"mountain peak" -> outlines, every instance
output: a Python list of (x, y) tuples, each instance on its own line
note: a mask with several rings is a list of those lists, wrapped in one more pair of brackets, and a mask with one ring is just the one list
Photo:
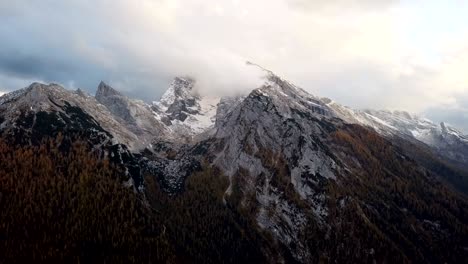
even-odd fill
[(443, 132), (446, 132), (447, 130), (446, 123), (445, 122), (441, 122), (440, 125), (441, 128)]
[(174, 104), (177, 100), (181, 100), (194, 99), (195, 97), (193, 94), (193, 89), (195, 85), (195, 80), (190, 77), (175, 77), (169, 88), (166, 91), (161, 98), (158, 104), (161, 108), (165, 109)]
[(270, 70), (258, 64), (248, 61), (246, 63), (247, 65), (256, 67), (267, 74), (263, 77), (266, 81), (264, 85), (256, 90), (263, 90), (261, 91), (268, 93), (268, 91), (278, 92), (284, 96), (295, 95), (297, 96), (314, 97), (307, 92), (288, 81), (284, 79)]
[(47, 86), (48, 85), (38, 82), (34, 82), (32, 83), (27, 87), (31, 89), (36, 89), (43, 86)]
[(0, 99), (0, 104), (9, 115), (16, 116), (18, 112), (28, 112), (51, 111), (61, 111), (65, 103), (76, 105), (80, 104), (75, 97), (76, 93), (66, 89), (60, 85), (55, 83), (47, 84), (36, 82), (34, 82), (26, 88), (7, 94)]
[(34, 82), (30, 85), (29, 85), (27, 89), (33, 91), (38, 91), (38, 90), (43, 91), (58, 90), (56, 89), (62, 90), (66, 90), (61, 85), (54, 83), (47, 84), (36, 82)]
[(44, 106), (49, 104), (48, 102), (53, 99), (61, 98), (65, 98), (69, 97), (68, 92), (65, 88), (58, 84), (53, 83), (47, 84), (40, 83), (34, 82), (24, 91), (27, 96), (26, 102), (29, 101), (31, 105), (36, 103), (40, 104)]
[(267, 73), (265, 77), (265, 83), (260, 87), (252, 91), (250, 95), (254, 98), (269, 98), (268, 100), (274, 103), (281, 113), (289, 116), (291, 109), (309, 111), (324, 116), (331, 116), (333, 115), (326, 103), (322, 101), (317, 97), (275, 74), (271, 71), (251, 62), (247, 62), (248, 65), (252, 65), (258, 67)]
[(96, 99), (100, 100), (100, 98), (112, 96), (121, 96), (122, 94), (118, 91), (113, 88), (107, 84), (105, 82), (101, 81), (96, 92)]
[(174, 78), (174, 82), (176, 82), (185, 84), (194, 83), (195, 81), (195, 79), (189, 76), (178, 76)]

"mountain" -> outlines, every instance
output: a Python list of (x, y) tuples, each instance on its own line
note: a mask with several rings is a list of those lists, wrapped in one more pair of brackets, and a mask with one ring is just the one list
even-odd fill
[[(257, 223), (260, 228), (267, 230), (283, 244), (287, 246), (294, 259), (300, 262), (317, 262), (320, 258), (339, 259), (336, 252), (341, 252), (341, 262), (371, 261), (374, 253), (378, 263), (387, 258), (402, 263), (408, 258), (423, 262), (442, 256), (430, 251), (433, 246), (444, 247), (443, 243), (435, 242), (431, 247), (418, 239), (423, 236), (435, 237), (440, 230), (432, 229), (428, 223), (438, 223), (439, 216), (423, 218), (432, 214), (428, 211), (417, 209), (414, 203), (421, 203), (426, 208), (438, 203), (442, 208), (448, 205), (439, 197), (434, 199), (422, 198), (423, 193), (439, 193), (447, 191), (444, 186), (434, 185), (437, 177), (430, 174), (389, 141), (370, 129), (344, 123), (336, 112), (322, 101), (269, 72), (265, 85), (251, 93), (220, 122), (215, 135), (217, 141), (211, 149), (213, 162), (230, 178), (230, 184), (226, 192), (226, 198), (236, 205), (254, 211)], [(370, 240), (365, 241), (358, 237), (353, 239), (342, 237), (329, 238), (330, 232), (336, 235), (347, 228), (358, 229)], [(418, 231), (399, 229), (413, 221)], [(387, 229), (394, 224), (392, 219), (403, 219), (399, 228)], [(441, 214), (456, 215), (457, 207), (448, 208)], [(412, 190), (407, 193), (398, 191), (397, 182)], [(319, 233), (323, 236), (321, 241), (311, 242)], [(342, 221), (356, 225), (348, 228)], [(308, 231), (315, 235), (308, 237)], [(450, 237), (457, 237), (453, 232)], [(464, 240), (460, 236), (457, 241)], [(466, 223), (466, 219), (459, 220)]]
[[(73, 110), (83, 111), (92, 116), (95, 120), (90, 121), (90, 126), (98, 124), (106, 131), (114, 135), (119, 142), (123, 144), (130, 145), (135, 139), (135, 135), (121, 126), (121, 123), (112, 118), (107, 108), (98, 104), (95, 98), (82, 93), (68, 91), (56, 84), (46, 85), (34, 83), (27, 88), (13, 92), (0, 97), (0, 110), (3, 121), (2, 126), (5, 130), (10, 131), (20, 127), (22, 124), (17, 122), (20, 118), (24, 118), (28, 117), (34, 119), (33, 116), (45, 116), (51, 114), (60, 122), (69, 124), (75, 121)], [(39, 125), (33, 122), (25, 125), (32, 125), (32, 128), (36, 128), (40, 129)], [(77, 124), (77, 130), (85, 128), (81, 124)]]
[[(0, 97), (0, 131), (3, 138), (10, 139), (18, 146), (41, 146), (46, 138), (66, 137), (58, 148), (66, 153), (75, 141), (86, 142), (90, 152), (116, 166), (123, 174), (119, 181), (132, 189), (138, 200), (150, 212), (140, 213), (152, 220), (140, 224), (144, 240), (156, 237), (172, 246), (168, 254), (174, 257), (171, 262), (217, 263), (221, 262), (298, 263), (334, 262), (339, 263), (463, 263), (468, 257), (468, 198), (455, 186), (468, 181), (464, 165), (466, 136), (444, 124), (438, 126), (427, 120), (401, 112), (353, 110), (326, 99), (312, 95), (264, 68), (264, 82), (245, 96), (213, 98), (199, 94), (196, 80), (186, 77), (176, 77), (160, 100), (151, 104), (129, 98), (103, 82), (98, 87), (95, 98), (82, 91), (69, 91), (57, 85), (33, 84), (29, 87)], [(12, 192), (0, 188), (0, 194)], [(105, 244), (108, 249), (116, 246)]]
[[(252, 203), (258, 213), (256, 219), (260, 227), (270, 231), (285, 245), (295, 245), (291, 250), (293, 255), (298, 261), (309, 262), (312, 254), (302, 240), (299, 238), (309, 221), (322, 224), (326, 222), (327, 213), (325, 192), (319, 187), (330, 179), (336, 179), (340, 169), (334, 157), (323, 144), (323, 140), (329, 132), (329, 125), (325, 119), (333, 117), (330, 109), (315, 98), (278, 77), (271, 75), (263, 86), (250, 94), (221, 122), (215, 136), (222, 146), (216, 154), (214, 161), (230, 178), (230, 185), (226, 192), (227, 197), (239, 196), (237, 203), (244, 204)], [(295, 202), (299, 202), (307, 208), (302, 208)]]
[(371, 127), (381, 134), (387, 136), (401, 136), (410, 138), (422, 142), (435, 150), (439, 155), (452, 161), (460, 165), (464, 165), (468, 164), (468, 136), (464, 135), (456, 129), (442, 122), (440, 126), (427, 119), (412, 115), (403, 111), (381, 111), (371, 110), (358, 111), (340, 105), (328, 99), (328, 105), (338, 113), (339, 117), (348, 122), (359, 124)]
[(221, 99), (216, 97), (200, 96), (194, 89), (196, 81), (190, 78), (186, 78), (176, 77), (170, 86), (168, 90), (164, 93), (159, 102), (154, 102), (152, 108), (158, 115), (158, 119), (165, 123), (171, 129), (172, 133), (184, 138), (189, 141), (194, 137), (207, 131), (214, 126), (216, 118), (217, 106)]
[(41, 145), (46, 138), (63, 136), (68, 137), (62, 147), (67, 149), (75, 141), (80, 140), (84, 141), (100, 156), (106, 156), (118, 166), (124, 166), (126, 171), (122, 178), (131, 186), (142, 187), (142, 176), (134, 155), (130, 150), (137, 144), (138, 137), (124, 126), (120, 121), (115, 119), (106, 107), (98, 103), (95, 98), (80, 91), (75, 92), (67, 90), (60, 86), (55, 84), (46, 85), (38, 83), (33, 83), (28, 87), (0, 97), (0, 135), (12, 143), (19, 145)]
[(131, 131), (138, 137), (133, 144), (137, 148), (141, 149), (152, 143), (152, 140), (156, 139), (156, 140), (165, 138), (169, 133), (163, 123), (156, 119), (154, 114), (149, 105), (148, 105), (142, 101), (130, 99), (103, 82), (101, 82), (98, 87), (95, 97), (98, 102), (106, 107), (112, 114), (114, 118), (120, 121), (120, 123), (124, 124), (127, 129)]
[(329, 99), (325, 98), (323, 100), (339, 117), (349, 123), (358, 124), (371, 128), (381, 135), (391, 140), (393, 144), (397, 144), (401, 148), (405, 149), (407, 155), (416, 160), (426, 168), (439, 175), (454, 188), (468, 194), (468, 137), (456, 129), (444, 123), (438, 125), (427, 119), (412, 115), (404, 111), (368, 110), (356, 110), (341, 105)]

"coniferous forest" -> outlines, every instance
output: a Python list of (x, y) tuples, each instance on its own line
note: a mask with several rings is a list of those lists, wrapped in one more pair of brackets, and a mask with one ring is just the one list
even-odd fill
[[(267, 232), (260, 229), (256, 223), (257, 207), (254, 203), (242, 203), (237, 200), (240, 191), (237, 187), (229, 197), (224, 194), (230, 182), (219, 171), (206, 165), (186, 180), (184, 192), (174, 195), (162, 191), (155, 177), (146, 174), (144, 195), (121, 183), (124, 172), (105, 159), (98, 158), (86, 143), (78, 140), (70, 144), (62, 135), (35, 146), (13, 146), (5, 141), (0, 141), (0, 253), (0, 262), (9, 263), (30, 261), (45, 262), (56, 262), (180, 263), (273, 263), (279, 255), (287, 262), (295, 262), (287, 249)], [(358, 177), (348, 177), (346, 188), (332, 183), (327, 184), (330, 229), (325, 231), (311, 219), (302, 236), (313, 253), (311, 261), (319, 263), (343, 262), (360, 263), (371, 263), (375, 260), (404, 263), (419, 262), (434, 262), (450, 259), (455, 262), (467, 256), (460, 246), (466, 244), (468, 235), (466, 201), (444, 188), (433, 188), (430, 180), (420, 180), (419, 172), (395, 157), (394, 152), (380, 137), (361, 129), (352, 127), (332, 133), (330, 140), (345, 150), (351, 151), (368, 169), (351, 168)], [(301, 205), (301, 199), (287, 191), (291, 186), (278, 175), (276, 187), (284, 190), (284, 197)], [(444, 226), (447, 237), (438, 237), (431, 231), (434, 225)], [(417, 220), (436, 216), (439, 223), (423, 222)], [(402, 213), (393, 208), (407, 208), (406, 216), (401, 218)], [(400, 173), (405, 177), (397, 177), (388, 173)], [(372, 246), (373, 252), (365, 251)], [(343, 199), (348, 199), (343, 208)]]
[(196, 174), (187, 183), (187, 191), (182, 195), (174, 197), (160, 191), (157, 182), (148, 177), (148, 199), (144, 198), (133, 190), (123, 185), (121, 178), (124, 172), (93, 154), (85, 143), (78, 141), (62, 149), (64, 138), (60, 136), (56, 139), (45, 140), (38, 146), (13, 146), (2, 140), (0, 146), (0, 262), (9, 263), (31, 261), (85, 262), (182, 263), (190, 262), (203, 263), (232, 263), (253, 260), (266, 262), (258, 244), (263, 238), (254, 228), (251, 222), (244, 220), (227, 208), (221, 199), (227, 185), (226, 178), (212, 177), (210, 172)]

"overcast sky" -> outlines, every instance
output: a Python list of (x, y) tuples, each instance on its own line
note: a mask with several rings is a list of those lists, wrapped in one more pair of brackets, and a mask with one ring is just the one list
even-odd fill
[(427, 116), (437, 122), (446, 121), (468, 132), (468, 1), (411, 0), (143, 0), (0, 0), (0, 93), (21, 88), (34, 81), (57, 82), (71, 89), (82, 88), (93, 93), (101, 79), (129, 95), (150, 101), (158, 98), (175, 75), (189, 75), (196, 78), (200, 86), (210, 92), (254, 89), (258, 84), (257, 73), (245, 65), (246, 59), (262, 65), (318, 96), (329, 97), (343, 104), (357, 108), (400, 109)]

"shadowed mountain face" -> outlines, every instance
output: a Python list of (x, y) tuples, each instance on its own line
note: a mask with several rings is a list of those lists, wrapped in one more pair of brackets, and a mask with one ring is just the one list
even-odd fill
[[(41, 145), (44, 138), (66, 137), (62, 149), (78, 140), (87, 142), (90, 151), (118, 166), (123, 174), (120, 180), (125, 186), (132, 186), (145, 207), (152, 211), (150, 217), (165, 229), (175, 249), (172, 253), (183, 262), (239, 262), (243, 251), (260, 262), (402, 263), (459, 263), (468, 258), (468, 201), (462, 192), (468, 190), (465, 162), (468, 138), (446, 124), (436, 125), (429, 121), (403, 112), (363, 111), (352, 110), (329, 100), (317, 98), (266, 70), (263, 85), (245, 96), (228, 98), (211, 98), (195, 93), (196, 81), (189, 78), (176, 78), (160, 101), (150, 104), (128, 98), (104, 83), (100, 83), (95, 98), (80, 91), (73, 92), (56, 85), (34, 84), (27, 88), (0, 97), (0, 130), (4, 138), (10, 139), (18, 146)], [(215, 237), (229, 237), (220, 240), (218, 245)]]

